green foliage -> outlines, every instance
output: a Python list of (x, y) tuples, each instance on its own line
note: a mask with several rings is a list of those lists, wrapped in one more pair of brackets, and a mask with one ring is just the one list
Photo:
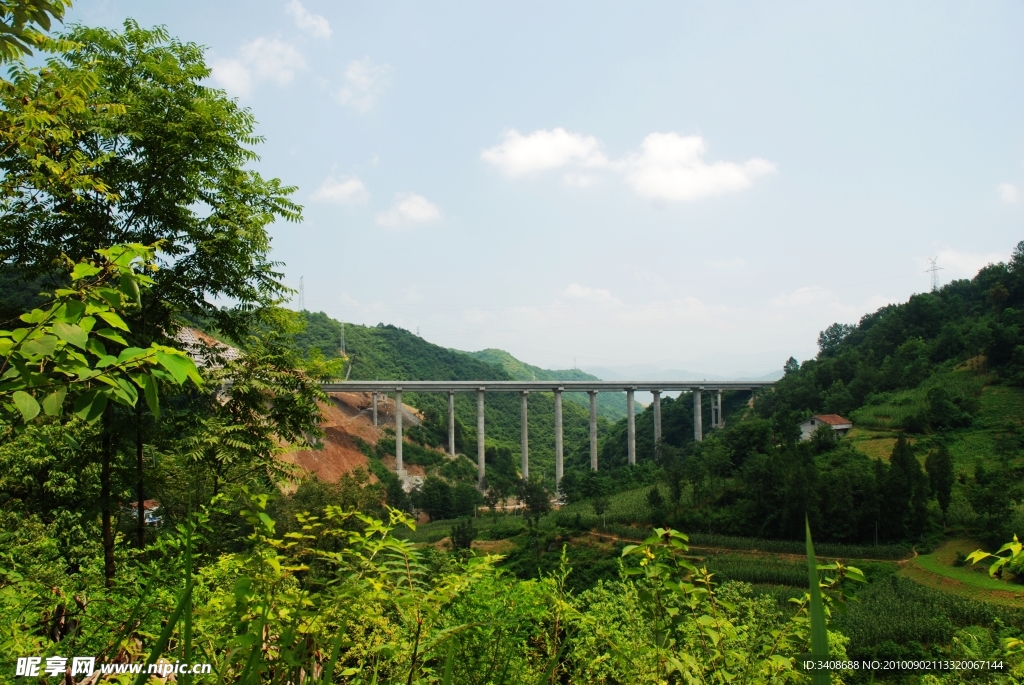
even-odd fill
[(851, 602), (847, 612), (836, 617), (834, 627), (850, 638), (848, 649), (851, 658), (927, 659), (948, 657), (951, 653), (952, 642), (958, 630), (970, 626), (984, 626), (987, 631), (999, 625), (1016, 625), (1019, 631), (1023, 617), (1019, 611), (1007, 610), (924, 587), (900, 576), (888, 576), (874, 581)]
[(446, 481), (434, 476), (428, 476), (424, 481), (412, 494), (412, 503), (419, 510), (427, 514), (431, 521), (445, 519), (449, 519), (474, 515), (478, 506), (483, 503), (483, 497), (473, 485), (466, 483), (458, 483), (453, 486)]
[[(129, 19), (121, 32), (75, 25), (44, 68), (18, 68), (11, 87), (0, 94), (0, 109), (8, 119), (27, 122), (13, 145), (5, 145), (0, 160), (5, 172), (0, 188), (0, 249), (5, 266), (15, 266), (27, 277), (50, 273), (63, 254), (77, 261), (116, 243), (160, 243), (163, 256), (145, 305), (146, 334), (156, 337), (160, 328), (173, 328), (173, 319), (183, 314), (212, 320), (220, 330), (239, 337), (248, 325), (247, 313), (256, 305), (270, 305), (286, 293), (269, 258), (270, 242), (266, 227), (276, 219), (298, 220), (301, 212), (288, 198), (293, 190), (250, 169), (257, 154), (247, 147), (258, 142), (252, 114), (221, 92), (203, 84), (209, 73), (201, 46), (169, 39), (165, 29), (144, 29)], [(67, 83), (82, 103), (61, 105)], [(222, 309), (217, 298), (238, 303)], [(45, 119), (34, 113), (41, 106), (48, 108)]]
[(476, 537), (478, 532), (471, 518), (465, 518), (460, 520), (452, 526), (450, 536), (451, 546), (453, 550), (467, 550), (471, 549), (472, 543)]
[(140, 290), (150, 286), (153, 280), (143, 272), (151, 268), (154, 250), (140, 245), (125, 245), (96, 251), (101, 260), (66, 263), (70, 276), (70, 287), (57, 289), (51, 303), (19, 317), (29, 326), (0, 331), (0, 399), (8, 401), (7, 408), (19, 412), (23, 422), (31, 421), (42, 413), (46, 416), (61, 416), (69, 391), (75, 399), (74, 414), (91, 423), (100, 418), (109, 400), (132, 408), (138, 401), (141, 390), (152, 414), (159, 415), (158, 386), (159, 381), (180, 385), (189, 380), (200, 386), (202, 382), (191, 359), (177, 349), (153, 343), (146, 349), (130, 346), (122, 335), (130, 332), (121, 315), (130, 307), (138, 304)]
[(4, 62), (32, 54), (32, 47), (46, 44), (46, 33), (50, 30), (52, 20), (62, 21), (65, 11), (71, 5), (70, 0), (6, 0), (0, 3), (0, 62)]
[(530, 478), (532, 479), (522, 481), (519, 486), (519, 498), (526, 506), (530, 514), (536, 517), (545, 513), (551, 509), (551, 493), (546, 489), (542, 480), (538, 478)]
[(945, 444), (940, 444), (937, 451), (928, 455), (925, 465), (929, 477), (931, 489), (936, 496), (940, 508), (945, 516), (949, 508), (954, 480), (953, 463), (948, 449)]
[[(533, 380), (571, 380), (575, 381), (600, 380), (595, 376), (577, 369), (548, 370), (528, 364), (517, 359), (504, 350), (490, 348), (476, 352), (464, 352), (470, 357), (502, 368), (511, 379), (528, 381)], [(597, 411), (599, 416), (611, 421), (618, 421), (626, 416), (626, 399), (623, 393), (597, 393)], [(563, 395), (564, 400), (578, 405), (589, 410), (589, 396), (585, 393), (574, 393), (570, 392)]]
[(967, 557), (966, 562), (973, 564), (992, 559), (989, 569), (990, 576), (1001, 575), (1002, 570), (1005, 566), (1018, 571), (1024, 564), (1024, 545), (1021, 544), (1015, 534), (1013, 540), (1005, 544), (992, 554), (977, 549)]

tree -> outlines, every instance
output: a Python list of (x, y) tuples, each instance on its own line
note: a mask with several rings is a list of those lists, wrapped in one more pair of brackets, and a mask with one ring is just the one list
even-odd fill
[(840, 343), (856, 329), (856, 326), (848, 324), (834, 323), (825, 330), (820, 332), (818, 338), (818, 345), (821, 356), (825, 357), (834, 355)]
[(592, 505), (596, 515), (602, 517), (602, 527), (606, 527), (605, 514), (610, 507), (611, 502), (609, 497), (604, 493), (596, 495), (591, 501)]
[(524, 480), (520, 482), (519, 491), (520, 498), (526, 506), (528, 511), (536, 518), (550, 510), (550, 494), (544, 485), (541, 479), (535, 477), (528, 480)]
[(936, 495), (944, 520), (951, 501), (951, 494), (954, 477), (952, 461), (948, 448), (941, 443), (937, 451), (929, 454), (926, 460), (925, 467), (928, 474), (932, 492)]
[(33, 54), (31, 48), (46, 43), (46, 34), (50, 29), (52, 20), (62, 21), (65, 10), (71, 5), (70, 0), (7, 0), (0, 3), (0, 62), (7, 61)]
[[(110, 431), (113, 403), (141, 409), (140, 390), (153, 415), (159, 415), (159, 382), (183, 385), (188, 379), (199, 385), (203, 384), (191, 359), (179, 350), (152, 342), (147, 349), (130, 346), (123, 335), (131, 332), (121, 315), (140, 302), (140, 293), (153, 283), (144, 272), (152, 266), (153, 249), (135, 244), (97, 250), (100, 260), (84, 260), (72, 265), (65, 257), (70, 287), (56, 289), (53, 301), (44, 309), (36, 309), (20, 317), (29, 326), (0, 332), (0, 399), (9, 411), (17, 410), (23, 422), (33, 421), (41, 414), (59, 418), (69, 392), (75, 398), (74, 413), (91, 424), (102, 418), (101, 487), (102, 531), (107, 583), (114, 577), (114, 541), (111, 506), (112, 449)], [(139, 514), (141, 522), (144, 508), (140, 488)]]
[(428, 476), (423, 483), (414, 493), (414, 505), (420, 510), (427, 514), (431, 521), (451, 518), (452, 506), (452, 490), (450, 485), (445, 481), (434, 476)]
[(476, 487), (468, 483), (456, 483), (452, 488), (452, 514), (456, 516), (475, 516), (477, 508), (484, 501), (482, 495)]
[(883, 520), (887, 523), (888, 539), (897, 540), (920, 534), (923, 530), (926, 522), (926, 507), (928, 491), (928, 481), (920, 465), (904, 435), (900, 434), (890, 456), (890, 466), (882, 489), (883, 499), (881, 509), (886, 515)]
[(463, 518), (453, 525), (450, 532), (450, 542), (453, 550), (470, 550), (473, 541), (476, 537), (478, 531), (471, 518)]
[(259, 328), (245, 339), (244, 354), (232, 361), (207, 369), (208, 386), (219, 389), (189, 402), (189, 414), (195, 417), (194, 424), (184, 429), (181, 451), (190, 464), (208, 469), (213, 474), (212, 497), (228, 482), (240, 482), (259, 474), (270, 481), (288, 474), (287, 466), (276, 457), (288, 446), (298, 448), (315, 447), (322, 432), (318, 426), (320, 411), (318, 403), (327, 399), (318, 382), (337, 375), (340, 359), (326, 360), (319, 356), (303, 359), (290, 341), (298, 323), (297, 314), (278, 308), (266, 308), (259, 311)]
[[(123, 32), (77, 26), (61, 40), (35, 42), (55, 54), (41, 67), (13, 66), (11, 79), (0, 95), (0, 272), (26, 280), (48, 278), (60, 285), (52, 266), (66, 256), (75, 261), (116, 243), (159, 244), (158, 269), (123, 333), (131, 348), (171, 340), (183, 316), (206, 321), (238, 341), (252, 324), (252, 311), (269, 306), (287, 292), (269, 258), (268, 225), (277, 219), (299, 220), (300, 209), (287, 199), (292, 190), (247, 168), (257, 157), (249, 147), (256, 142), (253, 116), (220, 91), (201, 83), (210, 74), (198, 45), (171, 40), (164, 29), (145, 30), (129, 19)], [(108, 460), (121, 442), (114, 433), (128, 427), (134, 433), (139, 507), (139, 546), (143, 546), (143, 455), (146, 425), (137, 409), (133, 422), (118, 420), (111, 407), (103, 412), (103, 453)], [(35, 23), (46, 29), (49, 15), (59, 19), (67, 3), (39, 1), (0, 4), (0, 17), (14, 41)], [(28, 50), (0, 37), (0, 52)]]
[(840, 437), (837, 432), (830, 425), (822, 423), (815, 430), (812, 434), (810, 439), (811, 449), (817, 454), (821, 454), (833, 450), (839, 445)]
[[(266, 306), (287, 292), (268, 257), (270, 248), (267, 226), (278, 218), (300, 220), (300, 209), (287, 198), (294, 190), (247, 168), (257, 157), (247, 146), (258, 141), (252, 115), (220, 91), (203, 85), (210, 72), (198, 45), (170, 40), (164, 28), (145, 30), (129, 19), (122, 33), (78, 26), (66, 35), (74, 43), (42, 68), (16, 70), (13, 86), (0, 93), (0, 109), (9, 123), (41, 119), (40, 102), (59, 100), (64, 83), (75, 84), (86, 94), (80, 108), (49, 109), (30, 146), (18, 126), (3, 131), (4, 143), (0, 157), (0, 267), (17, 267), (28, 276), (50, 274), (54, 261), (64, 254), (76, 260), (115, 243), (161, 244), (160, 267), (139, 314), (147, 329), (135, 333), (173, 332), (175, 317), (184, 314), (207, 318), (227, 334), (240, 334), (253, 306)], [(215, 297), (238, 303), (223, 310)], [(49, 166), (77, 173), (51, 173)]]

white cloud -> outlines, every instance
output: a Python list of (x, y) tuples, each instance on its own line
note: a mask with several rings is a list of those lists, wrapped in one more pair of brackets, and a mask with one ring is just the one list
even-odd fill
[(275, 38), (259, 37), (241, 47), (237, 57), (229, 58), (215, 58), (211, 60), (212, 79), (231, 94), (244, 96), (250, 94), (254, 86), (261, 81), (270, 81), (280, 85), (286, 85), (292, 81), (297, 70), (304, 69), (306, 65), (304, 57), (291, 45)]
[(377, 213), (376, 222), (380, 227), (395, 228), (435, 222), (442, 218), (442, 212), (438, 207), (421, 195), (413, 193), (397, 193), (391, 208), (383, 212)]
[(358, 177), (342, 177), (338, 179), (330, 175), (312, 195), (312, 200), (347, 205), (365, 204), (369, 199), (369, 192), (364, 183)]
[(1002, 183), (997, 187), (997, 191), (1001, 200), (1005, 204), (1016, 204), (1019, 200), (1019, 192), (1016, 186), (1010, 183)]
[(389, 83), (394, 70), (389, 64), (373, 64), (368, 56), (362, 59), (351, 61), (346, 67), (344, 74), (345, 85), (335, 95), (336, 100), (342, 105), (351, 107), (362, 113), (369, 111), (376, 103)]
[(750, 187), (756, 178), (775, 172), (776, 166), (764, 159), (754, 158), (742, 163), (722, 162), (706, 163), (703, 158), (707, 147), (700, 136), (684, 136), (671, 132), (650, 134), (643, 140), (641, 153), (628, 159), (625, 180), (641, 196), (664, 201), (683, 202), (743, 190)]
[(297, 27), (302, 30), (305, 31), (318, 38), (327, 38), (332, 34), (328, 20), (323, 16), (311, 13), (305, 8), (299, 0), (290, 0), (285, 9), (293, 18)]
[(511, 177), (557, 168), (570, 164), (575, 164), (585, 167), (605, 166), (609, 161), (600, 150), (600, 144), (596, 138), (568, 132), (561, 127), (550, 131), (540, 130), (525, 136), (514, 128), (504, 133), (500, 144), (482, 151), (481, 158)]
[[(684, 202), (748, 189), (757, 178), (776, 172), (776, 164), (763, 159), (753, 158), (741, 163), (705, 161), (706, 144), (701, 136), (683, 136), (675, 132), (650, 134), (642, 142), (640, 151), (619, 160), (611, 160), (602, 152), (600, 141), (593, 137), (556, 128), (552, 130), (541, 130), (525, 135), (514, 129), (505, 132), (500, 143), (481, 152), (481, 158), (512, 178), (534, 173), (566, 167), (600, 170), (621, 174), (625, 182), (640, 196), (660, 201)], [(592, 173), (580, 174), (569, 172), (562, 176), (568, 185), (578, 187), (592, 186), (600, 177)]]

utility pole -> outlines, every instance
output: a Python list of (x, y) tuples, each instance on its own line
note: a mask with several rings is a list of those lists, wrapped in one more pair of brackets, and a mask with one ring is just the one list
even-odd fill
[(938, 271), (943, 270), (942, 267), (937, 266), (937, 257), (927, 259), (930, 265), (925, 271), (931, 275), (931, 292), (936, 293), (938, 290)]
[(304, 275), (300, 277), (299, 300), (299, 307), (300, 311), (305, 311), (306, 307), (305, 300)]

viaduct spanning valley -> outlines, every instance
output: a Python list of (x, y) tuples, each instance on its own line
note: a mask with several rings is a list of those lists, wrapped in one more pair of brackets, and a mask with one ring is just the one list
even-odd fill
[(373, 397), (373, 421), (377, 426), (377, 397), (382, 394), (393, 393), (395, 403), (396, 471), (399, 476), (405, 477), (402, 450), (402, 392), (448, 392), (448, 410), (449, 452), (455, 456), (455, 409), (454, 396), (456, 392), (477, 392), (477, 441), (478, 485), (482, 488), (485, 482), (485, 438), (484, 397), (487, 392), (518, 392), (521, 398), (521, 472), (524, 479), (529, 478), (529, 460), (527, 400), (529, 392), (550, 392), (554, 393), (555, 449), (556, 484), (561, 482), (563, 471), (562, 392), (587, 392), (590, 399), (590, 452), (591, 468), (596, 471), (598, 467), (597, 414), (597, 396), (599, 392), (625, 392), (627, 401), (628, 463), (632, 466), (636, 461), (634, 393), (638, 390), (651, 392), (653, 396), (654, 438), (656, 443), (661, 437), (660, 395), (668, 391), (692, 391), (694, 410), (694, 439), (701, 442), (703, 436), (701, 404), (703, 391), (712, 392), (712, 428), (723, 426), (722, 405), (722, 391), (752, 390), (773, 385), (772, 381), (459, 381), (346, 381), (321, 384), (324, 392), (371, 392)]

